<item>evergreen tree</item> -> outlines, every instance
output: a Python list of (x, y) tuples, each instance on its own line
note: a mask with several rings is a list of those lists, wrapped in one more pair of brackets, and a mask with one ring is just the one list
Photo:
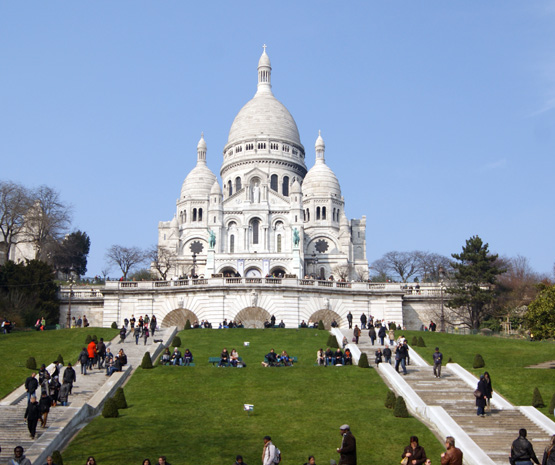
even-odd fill
[(454, 271), (452, 286), (447, 288), (447, 294), (451, 298), (447, 301), (447, 305), (457, 317), (461, 319), (470, 329), (479, 329), (481, 322), (492, 310), (492, 303), (495, 296), (494, 292), (497, 276), (505, 271), (496, 266), (498, 255), (491, 255), (488, 249), (488, 243), (484, 244), (481, 238), (476, 235), (467, 240), (461, 254), (451, 254), (455, 261), (451, 263)]
[(146, 351), (144, 355), (140, 366), (144, 369), (151, 369), (153, 368), (153, 364), (152, 364), (150, 352)]
[(119, 414), (116, 402), (113, 398), (108, 398), (103, 406), (102, 415), (105, 418), (115, 418), (119, 416)]
[(118, 409), (124, 409), (128, 408), (128, 404), (127, 404), (123, 388), (122, 387), (118, 387), (114, 395), (113, 399), (115, 402)]
[(52, 458), (55, 465), (63, 465), (63, 461), (62, 456), (59, 450), (55, 450), (52, 454)]
[(336, 337), (332, 334), (330, 334), (327, 341), (327, 346), (331, 348), (338, 348), (339, 346)]
[(473, 367), (474, 369), (481, 368), (485, 366), (485, 362), (483, 358), (480, 354), (476, 354), (474, 359), (473, 362)]
[(367, 354), (363, 352), (362, 352), (360, 357), (359, 359), (358, 366), (362, 368), (369, 368), (369, 364)]
[(537, 408), (541, 408), (545, 407), (545, 405), (543, 399), (539, 390), (536, 386), (533, 392), (533, 398), (532, 405)]
[(407, 418), (409, 417), (409, 413), (407, 409), (406, 404), (403, 397), (399, 395), (396, 399), (394, 411), (394, 416), (396, 417), (403, 418)]
[(91, 242), (89, 237), (85, 232), (79, 231), (75, 231), (68, 235), (59, 243), (55, 246), (52, 260), (54, 267), (59, 271), (67, 275), (74, 273), (82, 277), (87, 271), (87, 259), (90, 249)]
[(534, 339), (540, 340), (555, 337), (555, 285), (548, 286), (540, 285), (541, 290), (540, 294), (534, 301), (529, 304), (528, 309), (525, 315), (525, 319), (526, 325)]
[(396, 398), (395, 394), (392, 390), (388, 390), (385, 403), (385, 407), (389, 409), (393, 409), (395, 406), (396, 402)]

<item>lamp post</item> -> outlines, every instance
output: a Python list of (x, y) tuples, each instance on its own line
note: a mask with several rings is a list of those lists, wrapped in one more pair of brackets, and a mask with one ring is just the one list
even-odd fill
[(193, 280), (195, 278), (196, 262), (196, 256), (197, 256), (196, 252), (193, 252), (193, 256), (192, 254), (193, 260), (192, 272), (192, 276)]
[(67, 323), (66, 321), (67, 328), (71, 328), (71, 300), (73, 292), (73, 286), (75, 282), (74, 278), (70, 276), (69, 283), (69, 289), (70, 287), (69, 295), (68, 306), (67, 319)]

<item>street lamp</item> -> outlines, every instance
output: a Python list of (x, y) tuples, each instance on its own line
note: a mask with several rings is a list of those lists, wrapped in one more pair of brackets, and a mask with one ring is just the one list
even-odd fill
[(192, 275), (193, 280), (195, 278), (196, 260), (197, 253), (195, 252), (194, 251), (192, 256), (193, 258)]
[(67, 328), (71, 328), (71, 300), (73, 292), (73, 285), (76, 283), (72, 275), (69, 279), (69, 289), (70, 287), (69, 295), (68, 306), (67, 319), (67, 323), (66, 321)]

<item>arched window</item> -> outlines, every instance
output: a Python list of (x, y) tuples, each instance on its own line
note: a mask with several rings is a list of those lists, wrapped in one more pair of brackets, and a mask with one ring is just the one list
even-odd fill
[(241, 179), (242, 178), (238, 177), (235, 180), (235, 189), (237, 193), (242, 188)]
[(230, 179), (228, 182), (228, 195), (231, 196), (233, 192), (232, 182)]
[(282, 185), (282, 194), (285, 196), (289, 196), (289, 178), (288, 176), (284, 176), (283, 178)]
[(325, 280), (325, 268), (323, 267), (320, 268), (320, 272), (319, 279), (321, 280)]
[(235, 237), (232, 233), (232, 235), (230, 235), (230, 242), (229, 249), (230, 253), (234, 253), (234, 249)]
[(326, 218), (326, 207), (324, 207), (326, 206), (322, 207), (322, 220), (325, 220)]
[(202, 208), (199, 208), (198, 211), (198, 221), (202, 221)]
[(277, 192), (278, 190), (278, 176), (275, 174), (271, 176), (271, 180), (270, 187), (271, 189)]
[(187, 221), (187, 211), (184, 211), (183, 214), (184, 214), (183, 217), (183, 222), (186, 223)]
[(197, 210), (195, 207), (193, 210), (193, 216), (192, 220), (193, 222), (197, 221)]
[(316, 220), (320, 220), (320, 207), (317, 207), (316, 210)]
[(310, 210), (308, 209), (306, 210), (307, 216), (307, 221), (310, 221)]
[(282, 249), (282, 236), (283, 235), (279, 234), (277, 236), (277, 252), (280, 253), (281, 253)]
[(332, 213), (332, 220), (335, 221), (336, 210), (337, 209), (333, 208)]
[(260, 223), (258, 219), (253, 219), (251, 223), (252, 231), (252, 244), (258, 244), (259, 242), (259, 223)]

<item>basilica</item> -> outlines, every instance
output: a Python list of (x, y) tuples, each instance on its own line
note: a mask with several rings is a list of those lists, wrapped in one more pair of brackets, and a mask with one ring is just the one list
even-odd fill
[[(207, 144), (202, 135), (198, 144), (196, 165), (185, 178), (176, 205), (176, 214), (172, 220), (159, 223), (158, 249), (171, 255), (172, 267), (167, 277), (192, 276), (226, 276), (257, 277), (272, 276), (304, 278), (308, 276), (323, 280), (357, 280), (369, 269), (366, 254), (366, 218), (348, 220), (345, 211), (345, 203), (337, 177), (326, 164), (324, 141), (320, 133), (316, 140), (314, 154), (306, 155), (295, 120), (287, 109), (272, 93), (271, 64), (265, 48), (258, 62), (258, 82), (255, 96), (243, 106), (232, 123), (224, 150), (219, 179), (206, 165)], [(313, 166), (308, 170), (304, 156), (314, 160)]]

